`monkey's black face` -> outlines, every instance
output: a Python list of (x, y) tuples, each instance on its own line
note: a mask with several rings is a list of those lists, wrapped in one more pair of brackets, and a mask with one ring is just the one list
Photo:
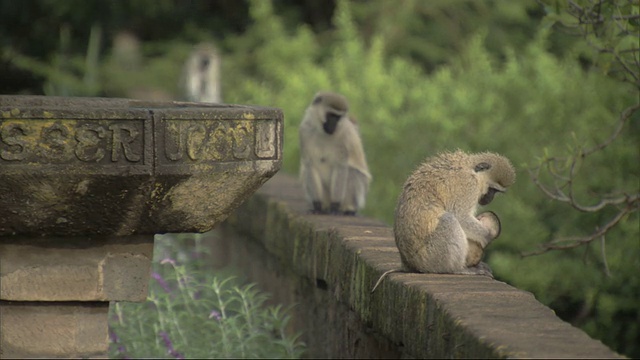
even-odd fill
[(483, 195), (482, 196), (479, 200), (479, 204), (483, 206), (489, 204), (493, 199), (496, 193), (499, 192), (498, 190), (493, 188), (489, 187), (487, 193)]
[(334, 133), (336, 129), (339, 119), (340, 121), (341, 115), (335, 114), (336, 113), (327, 112), (325, 116), (325, 121), (323, 124), (323, 128), (326, 133), (330, 135)]
[(210, 59), (207, 57), (205, 56), (201, 58), (200, 63), (200, 70), (201, 72), (205, 72), (209, 66), (210, 62)]

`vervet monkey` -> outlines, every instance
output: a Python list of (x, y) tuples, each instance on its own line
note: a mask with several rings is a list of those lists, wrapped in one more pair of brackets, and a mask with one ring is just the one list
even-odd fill
[(373, 288), (372, 293), (388, 273), (401, 271), (427, 273), (478, 274), (493, 277), (488, 265), (480, 261), (486, 246), (500, 234), (501, 226), (498, 218), (492, 211), (475, 215), (478, 205), (488, 205), (496, 193), (503, 192), (515, 182), (515, 171), (509, 160), (503, 156), (488, 152), (469, 154), (459, 151), (443, 153), (428, 159), (411, 174), (405, 183), (396, 208), (394, 228), (395, 241), (400, 253), (404, 269), (394, 269), (384, 273)]
[[(113, 66), (113, 70), (128, 76), (140, 71), (144, 65), (144, 59), (141, 42), (137, 36), (133, 33), (128, 31), (120, 31), (115, 36), (113, 40), (109, 62), (109, 66)], [(175, 100), (174, 95), (167, 90), (145, 83), (133, 83), (124, 89), (124, 95), (126, 98), (151, 101), (170, 101)]]
[(220, 80), (220, 75), (221, 57), (218, 50), (213, 44), (207, 43), (202, 43), (197, 45), (187, 60), (184, 67), (182, 83), (186, 97), (189, 101), (219, 103), (222, 103), (222, 94)]
[(311, 103), (307, 108), (299, 129), (299, 135), (301, 159), (300, 168), (300, 177), (306, 196), (312, 207), (314, 213), (326, 213), (352, 215), (365, 206), (365, 199), (371, 178), (367, 164), (357, 124), (348, 113), (349, 107), (346, 98), (340, 94), (329, 92), (319, 92), (314, 97)]
[[(491, 232), (493, 232), (496, 234), (494, 239), (498, 237), (501, 231), (501, 224), (499, 219), (495, 213), (489, 211), (480, 214), (476, 216), (476, 217), (485, 228)], [(472, 267), (477, 266), (481, 261), (484, 254), (484, 247), (479, 243), (475, 241), (468, 239), (468, 243), (469, 247), (466, 260), (466, 267)]]
[(113, 61), (117, 65), (118, 70), (131, 71), (139, 71), (142, 66), (143, 59), (141, 42), (137, 36), (130, 32), (126, 31), (119, 31), (114, 38), (111, 52)]

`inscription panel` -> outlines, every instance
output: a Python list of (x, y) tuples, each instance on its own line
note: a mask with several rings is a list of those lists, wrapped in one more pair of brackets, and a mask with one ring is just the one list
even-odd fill
[(144, 120), (99, 120), (95, 121), (77, 120), (31, 119), (1, 119), (0, 124), (0, 165), (4, 166), (33, 164), (74, 165), (79, 163), (89, 165), (144, 165), (145, 153), (145, 137)]
[(181, 120), (161, 120), (159, 124), (159, 135), (156, 139), (159, 147), (155, 152), (160, 165), (186, 165), (200, 163), (208, 163), (263, 160), (278, 160), (279, 141), (278, 124), (272, 120), (199, 120), (195, 121)]

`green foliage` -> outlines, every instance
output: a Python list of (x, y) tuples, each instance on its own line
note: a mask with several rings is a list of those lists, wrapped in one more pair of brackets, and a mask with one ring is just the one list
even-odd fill
[[(63, 26), (60, 35), (59, 48), (50, 61), (29, 57), (8, 46), (0, 54), (0, 59), (10, 60), (15, 67), (45, 78), (42, 88), (43, 94), (50, 96), (87, 96), (132, 97), (142, 94), (146, 97), (154, 97), (153, 91), (165, 98), (181, 99), (179, 85), (182, 73), (182, 65), (192, 49), (192, 45), (182, 42), (164, 42), (160, 44), (150, 42), (138, 48), (128, 49), (124, 55), (112, 50), (100, 54), (100, 45), (104, 40), (100, 26), (93, 26), (85, 54), (75, 54), (70, 52), (69, 45), (72, 41), (69, 29)], [(139, 63), (121, 57), (133, 57), (140, 58)]]
[(588, 61), (598, 68), (603, 74), (631, 83), (640, 89), (640, 45), (638, 41), (640, 34), (640, 5), (637, 1), (621, 0), (605, 0), (601, 1), (587, 0), (580, 0), (570, 3), (558, 0), (544, 0), (546, 15), (543, 19), (543, 26), (556, 28), (558, 30), (582, 36), (584, 40), (575, 44), (575, 51), (579, 52), (584, 61)]
[(197, 241), (199, 235), (182, 234), (177, 238), (170, 235), (158, 236), (156, 240), (155, 259), (149, 289), (149, 294), (146, 303), (135, 303), (119, 302), (114, 304), (110, 318), (110, 357), (118, 358), (300, 358), (305, 345), (298, 341), (298, 335), (291, 336), (286, 331), (291, 309), (278, 306), (266, 306), (267, 295), (258, 291), (253, 284), (243, 285), (232, 276), (222, 274), (214, 275), (204, 265), (201, 257), (193, 257), (185, 252), (192, 247), (184, 242), (194, 235), (196, 239), (195, 254), (201, 256), (204, 250)]
[(363, 30), (365, 38), (368, 42), (370, 36), (380, 36), (384, 37), (389, 53), (413, 60), (429, 71), (434, 70), (437, 66), (449, 63), (452, 56), (462, 51), (470, 34), (485, 28), (487, 39), (485, 46), (493, 53), (502, 54), (506, 46), (519, 48), (529, 42), (535, 32), (536, 24), (535, 20), (542, 15), (535, 1), (487, 0), (483, 1), (467, 0), (414, 0), (396, 1), (374, 0), (367, 2), (352, 2), (354, 18)]
[(43, 86), (44, 95), (75, 96), (86, 96), (97, 95), (101, 89), (98, 83), (99, 51), (101, 36), (101, 30), (99, 26), (93, 26), (91, 32), (85, 56), (69, 54), (69, 47), (71, 40), (70, 28), (62, 27), (60, 31), (59, 47), (58, 51), (49, 62), (37, 60), (18, 53), (13, 48), (4, 48), (0, 58), (10, 59), (15, 66), (31, 72), (36, 75), (47, 78)]
[[(428, 75), (406, 58), (390, 55), (385, 37), (373, 33), (369, 45), (355, 29), (348, 1), (339, 1), (334, 20), (334, 41), (320, 53), (318, 40), (304, 27), (288, 34), (262, 1), (253, 6), (263, 6), (264, 12), (254, 13), (256, 27), (248, 31), (265, 37), (253, 44), (252, 52), (261, 54), (251, 79), (244, 79), (241, 88), (232, 84), (246, 69), (229, 67), (225, 73), (238, 72), (225, 82), (227, 101), (242, 103), (256, 103), (281, 107), (285, 113), (285, 171), (296, 173), (298, 165), (297, 127), (305, 108), (315, 92), (321, 89), (330, 89), (344, 94), (350, 101), (352, 112), (358, 118), (373, 177), (365, 213), (392, 222), (396, 198), (408, 174), (427, 156), (439, 151), (459, 148), (470, 151), (496, 151), (509, 157), (517, 167), (519, 179), (506, 196), (500, 197), (490, 207), (500, 215), (504, 227), (502, 235), (489, 249), (488, 260), (498, 278), (535, 293), (544, 302), (554, 307), (562, 318), (584, 327), (590, 334), (629, 354), (637, 354), (640, 349), (627, 339), (639, 337), (637, 326), (632, 321), (610, 322), (609, 317), (638, 319), (638, 305), (631, 305), (628, 294), (640, 291), (634, 278), (640, 254), (628, 250), (636, 248), (639, 235), (637, 213), (607, 236), (606, 254), (614, 282), (604, 274), (601, 248), (597, 243), (583, 249), (522, 259), (520, 253), (556, 236), (587, 232), (605, 221), (610, 213), (582, 215), (567, 206), (551, 203), (531, 182), (526, 169), (546, 153), (567, 153), (576, 147), (593, 146), (610, 135), (621, 110), (635, 101), (632, 90), (597, 72), (585, 72), (578, 64), (576, 52), (568, 52), (566, 57), (559, 59), (548, 51), (549, 30), (540, 30), (531, 42), (517, 48), (505, 47), (500, 58), (486, 48), (487, 31), (481, 31), (467, 40), (460, 54)], [(627, 128), (618, 141), (584, 164), (575, 188), (583, 190), (586, 203), (594, 191), (636, 191), (640, 169), (637, 148), (637, 128)], [(232, 51), (227, 61), (236, 66), (245, 53)], [(284, 43), (292, 56), (278, 56)], [(629, 284), (624, 288), (613, 284)], [(612, 327), (595, 326), (606, 323)]]
[[(359, 123), (373, 179), (364, 214), (392, 223), (396, 199), (407, 176), (424, 158), (442, 150), (496, 151), (511, 159), (519, 174), (515, 185), (489, 206), (502, 218), (503, 235), (488, 248), (487, 260), (498, 278), (531, 292), (561, 316), (625, 355), (640, 358), (640, 317), (638, 269), (640, 265), (638, 211), (629, 215), (601, 240), (578, 249), (523, 258), (520, 254), (556, 237), (586, 234), (610, 220), (615, 208), (596, 213), (580, 213), (568, 205), (549, 200), (532, 182), (527, 169), (555, 155), (574, 155), (609, 138), (622, 110), (637, 102), (637, 85), (616, 81), (627, 63), (633, 60), (633, 32), (638, 30), (638, 21), (624, 16), (638, 15), (637, 1), (607, 0), (604, 5), (618, 7), (623, 14), (607, 13), (619, 17), (618, 29), (606, 27), (591, 30), (588, 40), (611, 51), (595, 52), (588, 42), (554, 31), (575, 26), (575, 19), (567, 15), (566, 1), (544, 0), (544, 10), (532, 1), (386, 1), (357, 2), (338, 0), (330, 30), (315, 34), (311, 25), (287, 22), (268, 0), (251, 0), (249, 8), (250, 25), (241, 35), (230, 31), (218, 43), (223, 50), (223, 86), (224, 102), (280, 107), (285, 113), (284, 171), (295, 174), (299, 168), (298, 126), (307, 105), (318, 90), (331, 90), (345, 94)], [(96, 69), (94, 54), (72, 52), (61, 67), (59, 60), (28, 62), (32, 58), (11, 55), (19, 67), (46, 77), (56, 92), (126, 96), (133, 85), (146, 84), (180, 98), (177, 86), (181, 67), (191, 47), (183, 39), (216, 40), (192, 23), (170, 41), (143, 42), (141, 67), (125, 72), (111, 51), (104, 51)], [(581, 203), (594, 204), (602, 193), (637, 193), (640, 171), (638, 148), (640, 116), (636, 113), (624, 127), (621, 136), (604, 150), (578, 162), (578, 175), (573, 185)], [(241, 292), (252, 292), (249, 288), (220, 288), (236, 297), (234, 313), (241, 313)], [(84, 86), (84, 78), (95, 78), (93, 71), (99, 73), (98, 89)], [(59, 40), (58, 49), (70, 48), (63, 35)], [(180, 331), (168, 329), (171, 339), (181, 339)], [(207, 289), (213, 299), (218, 299), (212, 281)], [(581, 7), (595, 3), (589, 0), (575, 0)], [(543, 175), (542, 181), (553, 183), (553, 177)], [(158, 17), (167, 16), (161, 6)], [(161, 307), (175, 306), (157, 301)]]

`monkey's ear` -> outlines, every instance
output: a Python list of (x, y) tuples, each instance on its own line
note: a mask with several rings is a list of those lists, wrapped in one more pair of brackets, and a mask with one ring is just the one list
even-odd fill
[(491, 167), (490, 163), (482, 162), (478, 164), (477, 164), (474, 169), (475, 172), (479, 172), (489, 170)]
[(317, 104), (321, 102), (322, 100), (322, 96), (316, 96), (313, 101), (313, 104)]

